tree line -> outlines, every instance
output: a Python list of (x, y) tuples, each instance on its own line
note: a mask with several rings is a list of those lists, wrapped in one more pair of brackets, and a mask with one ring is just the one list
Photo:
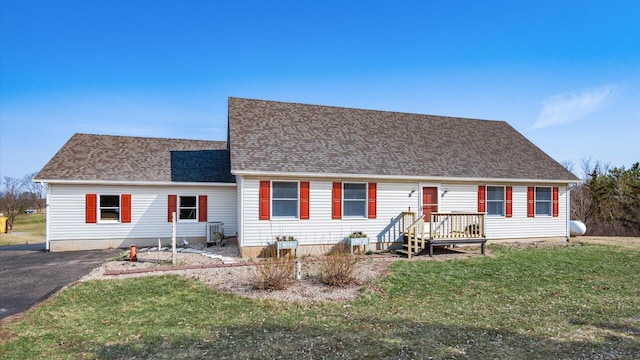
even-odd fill
[[(587, 235), (610, 236), (640, 236), (640, 163), (636, 162), (630, 168), (620, 167), (611, 167), (609, 163), (592, 162), (589, 158), (582, 161), (583, 182), (571, 191), (571, 220), (581, 220), (587, 227)], [(568, 170), (573, 171), (573, 164), (569, 162), (564, 163)]]
[(16, 178), (7, 176), (3, 177), (0, 190), (0, 212), (4, 216), (8, 217), (8, 230), (12, 229), (16, 214), (23, 213), (28, 210), (33, 210), (37, 212), (42, 212), (44, 205), (43, 195), (45, 191), (41, 185), (32, 181), (37, 172), (29, 174), (21, 178)]

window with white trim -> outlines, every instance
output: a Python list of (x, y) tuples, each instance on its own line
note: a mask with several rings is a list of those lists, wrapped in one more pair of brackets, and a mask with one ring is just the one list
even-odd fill
[(197, 196), (193, 196), (189, 195), (190, 196), (179, 196), (178, 213), (178, 220), (197, 220)]
[(99, 221), (116, 222), (120, 222), (120, 195), (99, 195), (99, 201), (98, 199), (99, 209)]
[(272, 189), (272, 196), (271, 203), (272, 217), (281, 218), (288, 218), (297, 219), (299, 215), (298, 212), (299, 208), (298, 199), (299, 189), (298, 182), (288, 181), (272, 181), (271, 185)]
[(486, 186), (486, 205), (487, 215), (498, 216), (505, 216), (505, 188), (502, 186)]
[(343, 217), (360, 218), (367, 218), (367, 183), (343, 183)]
[(550, 216), (552, 215), (552, 187), (535, 187), (535, 216), (539, 215)]

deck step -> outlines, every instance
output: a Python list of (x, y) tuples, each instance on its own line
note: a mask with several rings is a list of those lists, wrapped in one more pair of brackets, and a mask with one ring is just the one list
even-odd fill
[[(404, 247), (400, 249), (396, 249), (395, 252), (396, 254), (403, 255), (408, 257), (409, 250), (408, 252), (408, 246), (404, 246)], [(414, 251), (412, 254), (412, 256), (414, 256), (421, 252), (424, 249), (419, 249), (418, 251)]]

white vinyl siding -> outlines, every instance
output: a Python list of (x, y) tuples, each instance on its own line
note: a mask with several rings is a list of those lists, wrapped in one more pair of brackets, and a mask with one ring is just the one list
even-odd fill
[[(420, 182), (386, 182), (368, 179), (377, 183), (377, 219), (358, 219), (332, 220), (332, 183), (343, 179), (298, 179), (310, 182), (310, 220), (286, 219), (258, 220), (259, 182), (262, 178), (238, 178), (238, 189), (234, 186), (229, 187), (185, 186), (90, 186), (50, 184), (48, 195), (47, 219), (48, 239), (53, 242), (59, 240), (78, 240), (84, 243), (104, 239), (119, 239), (140, 245), (135, 239), (169, 239), (171, 235), (171, 223), (167, 221), (168, 194), (196, 194), (208, 196), (207, 207), (209, 221), (222, 221), (225, 225), (225, 235), (231, 236), (239, 232), (240, 246), (265, 246), (274, 241), (276, 235), (295, 236), (303, 245), (322, 244), (335, 244), (354, 231), (364, 231), (373, 241), (390, 242), (402, 240), (402, 234), (398, 225), (398, 219), (401, 213), (408, 210), (421, 213)], [(505, 184), (513, 187), (513, 218), (487, 217), (487, 235), (489, 239), (561, 237), (567, 235), (567, 186), (559, 186), (559, 217), (543, 216), (527, 218), (527, 186), (515, 184)], [(131, 223), (120, 223), (116, 226), (107, 223), (85, 224), (85, 198), (87, 194), (131, 194)], [(477, 211), (478, 183), (441, 183), (439, 187), (439, 212)], [(178, 222), (178, 238), (205, 237), (205, 224), (196, 222)], [(551, 187), (556, 185), (539, 183), (539, 187)]]
[[(559, 185), (559, 217), (548, 217), (544, 216), (533, 218), (527, 217), (527, 187), (516, 184), (504, 184), (512, 186), (512, 217), (486, 216), (486, 230), (488, 239), (507, 239), (528, 238), (563, 237), (567, 235), (567, 208), (566, 203), (567, 195), (566, 186)], [(478, 200), (478, 184), (462, 184), (442, 183), (440, 189), (448, 189), (447, 193), (440, 199), (440, 212), (458, 212), (463, 211), (476, 212)]]
[[(243, 209), (244, 226), (241, 246), (265, 246), (273, 242), (277, 235), (293, 236), (301, 241), (301, 245), (335, 244), (354, 231), (364, 231), (373, 241), (390, 242), (402, 240), (402, 235), (393, 224), (401, 213), (408, 210), (419, 213), (421, 209), (420, 191), (411, 192), (420, 188), (421, 183), (380, 182), (372, 178), (371, 182), (377, 182), (377, 219), (355, 219), (331, 220), (332, 181), (340, 181), (335, 179), (319, 180), (299, 179), (303, 181), (310, 181), (310, 219), (294, 221), (286, 220), (258, 221), (258, 196), (260, 179), (245, 178), (243, 182), (243, 204), (238, 207)], [(503, 216), (488, 216), (486, 221), (487, 227), (487, 238), (492, 239), (505, 239), (555, 237), (562, 237), (567, 235), (566, 206), (566, 187), (560, 187), (559, 211), (560, 217), (549, 217), (527, 218), (527, 187), (514, 184), (504, 184), (512, 186), (512, 205), (513, 215), (510, 219)], [(440, 191), (439, 212), (476, 212), (478, 201), (478, 183), (443, 183), (439, 185)]]
[(243, 224), (241, 246), (265, 246), (273, 242), (276, 236), (280, 235), (296, 237), (303, 245), (334, 244), (343, 240), (345, 236), (355, 231), (363, 231), (374, 241), (392, 242), (402, 240), (402, 235), (399, 229), (394, 226), (400, 213), (410, 208), (414, 211), (418, 210), (420, 205), (418, 193), (410, 195), (412, 189), (416, 189), (417, 185), (413, 183), (377, 183), (377, 214), (376, 219), (354, 218), (343, 220), (332, 220), (332, 185), (337, 179), (298, 179), (310, 182), (309, 220), (272, 219), (267, 221), (260, 221), (258, 212), (259, 196), (259, 182), (265, 178), (243, 178), (242, 185), (242, 194), (243, 204), (237, 207), (242, 210)]
[[(137, 239), (155, 239), (160, 238), (167, 239), (171, 238), (171, 223), (167, 221), (168, 195), (179, 193), (194, 193), (208, 196), (207, 209), (209, 221), (224, 221), (225, 236), (233, 236), (237, 230), (236, 213), (236, 186), (196, 187), (143, 186), (91, 186), (50, 184), (48, 211), (48, 236), (51, 241), (62, 240), (77, 240), (90, 241), (94, 239), (121, 239), (133, 242)], [(131, 194), (131, 223), (120, 223), (117, 227), (107, 223), (87, 224), (85, 220), (85, 197), (87, 193), (106, 194)], [(205, 223), (191, 222), (178, 222), (177, 232), (178, 238), (205, 237)]]

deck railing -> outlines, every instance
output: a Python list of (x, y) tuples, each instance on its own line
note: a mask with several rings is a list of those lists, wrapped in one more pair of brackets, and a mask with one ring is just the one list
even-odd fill
[(485, 227), (485, 213), (467, 212), (459, 213), (431, 213), (430, 220), (430, 238), (434, 240), (443, 239), (454, 239), (458, 238), (463, 239), (481, 239), (486, 237)]
[[(476, 239), (480, 240), (486, 238), (486, 221), (485, 213), (467, 212), (441, 213), (432, 213), (427, 220), (424, 215), (417, 217), (417, 213), (408, 211), (402, 213), (402, 227), (408, 243), (408, 258), (412, 257), (413, 253), (425, 248), (425, 242), (431, 244), (436, 241), (441, 240), (448, 240), (450, 241), (458, 239), (462, 241), (469, 239)], [(429, 220), (428, 225), (424, 221)]]
[(408, 211), (404, 211), (401, 213), (402, 219), (402, 229), (405, 234), (408, 228), (408, 227), (416, 221), (417, 215), (415, 212)]
[(408, 243), (408, 251), (407, 255), (410, 260), (414, 251), (417, 252), (425, 247), (424, 214), (417, 219), (415, 219), (416, 213), (410, 213), (414, 215), (406, 218), (407, 220), (414, 219), (413, 222), (405, 222), (406, 227), (406, 231)]

